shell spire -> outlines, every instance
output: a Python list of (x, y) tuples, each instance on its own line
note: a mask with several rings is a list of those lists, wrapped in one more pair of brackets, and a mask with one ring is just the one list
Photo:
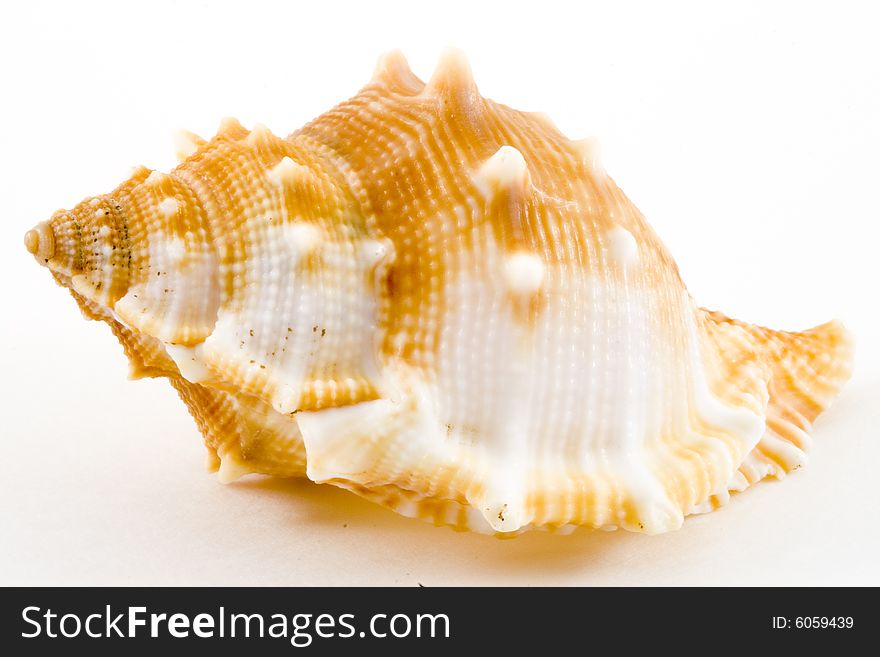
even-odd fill
[(25, 235), (25, 247), (71, 294), (87, 317), (107, 322), (125, 350), (133, 376), (165, 376), (184, 401), (204, 438), (211, 468), (224, 483), (252, 473), (311, 478), (350, 490), (399, 512), (462, 529), (510, 535), (532, 528), (567, 529), (576, 526), (658, 533), (676, 529), (688, 514), (709, 511), (764, 477), (781, 477), (805, 463), (811, 423), (838, 393), (852, 371), (852, 340), (837, 322), (799, 333), (769, 330), (701, 309), (691, 298), (668, 251), (634, 205), (602, 170), (595, 140), (569, 141), (542, 115), (520, 112), (481, 97), (461, 52), (448, 51), (425, 86), (396, 51), (381, 57), (371, 82), (355, 95), (284, 139), (259, 124), (249, 131), (227, 118), (211, 140), (187, 137), (180, 164), (167, 174), (140, 167), (117, 188), (54, 214)]
[(24, 241), (26, 249), (37, 259), (47, 263), (54, 257), (55, 251), (55, 243), (54, 232), (48, 222), (42, 222), (34, 228), (30, 230), (25, 234)]

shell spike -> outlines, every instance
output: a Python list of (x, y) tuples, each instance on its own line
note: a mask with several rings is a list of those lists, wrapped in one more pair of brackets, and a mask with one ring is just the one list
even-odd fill
[(269, 128), (264, 124), (257, 122), (246, 138), (246, 143), (254, 145), (266, 144), (271, 142), (274, 136)]
[(162, 185), (167, 182), (168, 178), (167, 174), (157, 170), (152, 170), (147, 176), (144, 181), (144, 184), (158, 187)]
[(514, 147), (506, 145), (501, 147), (480, 167), (475, 181), (487, 199), (488, 213), (493, 223), (500, 232), (500, 236), (507, 249), (513, 251), (528, 250), (524, 237), (524, 222), (531, 191), (531, 177), (528, 166), (522, 153)]
[(443, 53), (431, 78), (424, 91), (426, 95), (445, 99), (469, 114), (476, 112), (482, 105), (482, 100), (472, 74), (471, 68), (464, 54), (459, 49), (449, 48)]
[(244, 463), (234, 452), (230, 451), (220, 457), (220, 462), (217, 472), (219, 482), (225, 484), (232, 483), (247, 474), (250, 474), (254, 471)]
[(238, 120), (232, 117), (223, 117), (218, 128), (217, 134), (221, 136), (226, 136), (234, 139), (239, 138), (247, 134), (248, 131), (244, 128)]
[(316, 184), (316, 175), (306, 166), (298, 163), (288, 156), (284, 156), (278, 163), (267, 170), (266, 175), (268, 180), (279, 187), (292, 187), (298, 184)]
[(605, 174), (601, 159), (601, 146), (597, 138), (593, 137), (589, 137), (580, 140), (572, 141), (571, 143), (582, 165), (595, 176), (604, 176)]
[(407, 61), (401, 51), (395, 49), (380, 56), (371, 80), (373, 83), (385, 85), (397, 92), (407, 95), (416, 95), (424, 89), (425, 85), (411, 70)]
[(505, 190), (509, 192), (519, 191), (523, 194), (527, 192), (531, 184), (528, 166), (522, 153), (517, 149), (511, 146), (506, 145), (501, 147), (481, 166), (479, 174), (481, 182), (490, 190), (494, 192)]
[(206, 144), (206, 140), (194, 133), (184, 129), (174, 132), (174, 143), (176, 156), (181, 163), (193, 155), (200, 148)]

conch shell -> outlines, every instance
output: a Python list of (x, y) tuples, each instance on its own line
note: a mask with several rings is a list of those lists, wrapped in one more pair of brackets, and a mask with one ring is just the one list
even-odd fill
[(671, 256), (631, 202), (601, 168), (593, 140), (569, 141), (544, 116), (520, 112), (481, 97), (462, 56), (452, 51), (425, 85), (396, 52), (382, 58), (372, 81), (353, 97), (286, 138), (227, 119), (212, 140), (183, 135), (180, 164), (168, 174), (141, 168), (115, 190), (56, 213), (25, 236), (26, 246), (73, 295), (87, 317), (107, 322), (126, 350), (133, 377), (167, 377), (194, 416), (222, 482), (250, 473), (305, 477), (345, 488), (399, 512), (457, 528), (508, 534), (531, 528), (561, 529), (579, 526), (658, 533), (678, 528), (687, 514), (709, 511), (765, 476), (780, 477), (804, 464), (811, 422), (831, 401), (851, 373), (851, 341), (835, 321), (797, 334), (760, 328), (699, 308), (688, 295)]

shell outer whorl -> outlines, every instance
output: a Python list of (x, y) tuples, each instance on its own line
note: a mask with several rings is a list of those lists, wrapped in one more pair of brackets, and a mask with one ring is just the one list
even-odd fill
[(639, 212), (601, 167), (595, 140), (569, 141), (544, 116), (520, 112), (481, 97), (464, 57), (452, 50), (424, 84), (396, 51), (380, 58), (372, 79), (361, 91), (283, 140), (260, 124), (249, 130), (227, 118), (210, 141), (184, 132), (176, 144), (181, 163), (168, 174), (140, 168), (115, 189), (57, 213), (25, 235), (25, 246), (72, 294), (86, 315), (108, 323), (125, 348), (135, 375), (167, 376), (205, 436), (211, 469), (226, 483), (250, 473), (300, 475), (342, 487), (406, 514), (457, 527), (509, 535), (531, 528), (603, 527), (657, 533), (677, 528), (688, 513), (708, 511), (764, 476), (781, 476), (803, 463), (809, 425), (849, 377), (850, 343), (842, 327), (831, 324), (801, 333), (783, 333), (746, 325), (700, 309), (690, 300), (670, 255)]

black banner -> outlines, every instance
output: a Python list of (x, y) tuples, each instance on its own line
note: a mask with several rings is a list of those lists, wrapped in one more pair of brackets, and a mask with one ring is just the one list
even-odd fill
[(877, 621), (877, 605), (868, 602), (874, 591), (855, 589), (572, 589), (458, 589), (204, 588), (159, 589), (155, 588), (26, 588), (1, 590), (0, 624), (4, 654), (53, 653), (69, 648), (87, 650), (90, 655), (130, 654), (161, 649), (163, 654), (192, 654), (193, 647), (238, 654), (252, 648), (259, 654), (342, 654), (359, 650), (380, 650), (385, 654), (448, 654), (449, 650), (476, 651), (481, 645), (496, 650), (549, 650), (566, 647), (585, 654), (617, 645), (628, 650), (639, 647), (705, 654), (711, 650), (791, 648), (808, 642), (810, 648), (864, 646)]

